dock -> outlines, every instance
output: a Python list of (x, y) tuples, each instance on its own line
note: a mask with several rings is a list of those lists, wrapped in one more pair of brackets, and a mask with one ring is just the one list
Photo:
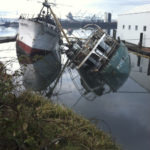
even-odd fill
[(0, 43), (4, 43), (17, 41), (16, 40), (16, 35), (14, 36), (12, 36), (0, 37)]
[(129, 51), (134, 53), (139, 56), (146, 57), (144, 58), (149, 58), (150, 60), (150, 48), (141, 47), (141, 49), (138, 45), (126, 42), (124, 42), (126, 46), (127, 46)]

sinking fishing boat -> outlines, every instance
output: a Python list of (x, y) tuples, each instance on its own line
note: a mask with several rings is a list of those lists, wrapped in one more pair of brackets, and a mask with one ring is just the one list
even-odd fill
[(113, 74), (119, 72), (125, 74), (123, 73), (128, 73), (130, 69), (130, 59), (128, 54), (128, 50), (126, 46), (121, 42), (114, 39), (109, 36), (100, 28), (97, 28), (99, 29), (93, 31), (92, 33), (87, 39), (83, 40), (77, 39), (73, 41), (72, 42), (71, 40), (72, 44), (69, 48), (69, 49), (66, 53), (68, 57), (71, 61), (75, 65), (77, 69), (84, 68), (86, 68), (94, 71), (99, 71), (104, 74)]
[(126, 46), (121, 42), (114, 39), (109, 36), (102, 30), (98, 27), (97, 29), (93, 31), (87, 39), (76, 38), (71, 40), (72, 45), (70, 46), (69, 47), (66, 53), (70, 61), (70, 65), (69, 63), (70, 68), (69, 70), (70, 76), (75, 86), (78, 90), (82, 97), (83, 96), (89, 100), (93, 100), (97, 97), (95, 96), (99, 96), (113, 92), (117, 92), (118, 90), (125, 82), (128, 79), (130, 71), (130, 58), (128, 54), (128, 50)]
[(56, 53), (57, 57), (60, 58), (59, 50), (60, 36), (60, 32), (51, 16), (50, 5), (52, 5), (45, 0), (46, 1), (42, 3), (43, 5), (42, 10), (41, 8), (40, 12), (37, 17), (30, 18), (26, 17), (23, 15), (20, 16), (19, 23), (19, 27), (17, 39), (16, 41), (17, 47), (22, 50), (22, 52), (28, 55), (42, 54), (43, 55), (47, 54), (50, 52)]
[(84, 81), (85, 79), (85, 73), (91, 80), (91, 74), (94, 78), (96, 72), (96, 77), (98, 76), (109, 85), (113, 92), (114, 91), (115, 91), (124, 83), (128, 76), (130, 71), (130, 58), (128, 54), (128, 50), (126, 46), (121, 42), (114, 39), (109, 36), (102, 30), (98, 27), (97, 29), (93, 31), (89, 37), (85, 40), (81, 40), (79, 39), (72, 41), (72, 45), (66, 53), (71, 62), (71, 66), (75, 66), (81, 76), (84, 76)]

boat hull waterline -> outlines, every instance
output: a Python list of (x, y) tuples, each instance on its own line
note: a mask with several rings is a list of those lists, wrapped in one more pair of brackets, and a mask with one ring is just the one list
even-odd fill
[(21, 49), (25, 51), (26, 54), (30, 55), (39, 54), (44, 53), (42, 54), (48, 53), (52, 51), (56, 51), (58, 54), (59, 48), (59, 39), (60, 41), (59, 35), (57, 31), (55, 26), (50, 24), (44, 24), (44, 22), (37, 22), (32, 20), (26, 19), (20, 19), (19, 22), (19, 30), (17, 38), (17, 44)]

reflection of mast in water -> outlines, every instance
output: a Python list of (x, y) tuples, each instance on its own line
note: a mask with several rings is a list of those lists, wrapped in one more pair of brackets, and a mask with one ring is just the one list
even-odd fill
[(20, 52), (22, 52), (17, 46), (17, 53), (19, 62), (21, 66), (21, 68), (23, 72), (23, 85), (24, 85), (26, 89), (31, 89), (37, 91), (39, 91), (46, 90), (46, 89), (57, 77), (61, 69), (61, 65), (60, 58), (58, 61), (58, 58), (55, 53), (51, 53), (44, 55), (40, 55), (28, 56)]

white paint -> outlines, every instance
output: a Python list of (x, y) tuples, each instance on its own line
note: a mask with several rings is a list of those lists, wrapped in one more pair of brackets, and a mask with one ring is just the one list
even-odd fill
[[(124, 40), (131, 43), (137, 44), (139, 43), (140, 33), (143, 33), (143, 46), (148, 47), (150, 47), (150, 15), (150, 6), (149, 4), (146, 8), (149, 6), (149, 12), (148, 9), (142, 11), (143, 6), (140, 7), (135, 9), (135, 13), (134, 11), (130, 11), (129, 13), (122, 14), (118, 16), (118, 20), (117, 35), (118, 36), (122, 39), (120, 40)], [(146, 26), (146, 31), (143, 30), (144, 26)], [(137, 28), (134, 26), (138, 26), (138, 27), (137, 31), (135, 28)], [(129, 26), (131, 26), (131, 29), (129, 29)], [(124, 30), (123, 28), (124, 25)]]
[(54, 28), (56, 27), (54, 26), (49, 24), (49, 26), (44, 25), (41, 23), (39, 23), (25, 19), (21, 19), (20, 18), (19, 23), (18, 40), (31, 47), (37, 49), (52, 51), (50, 50), (56, 50), (55, 45), (56, 47), (56, 43), (57, 45), (59, 41), (58, 34)]

